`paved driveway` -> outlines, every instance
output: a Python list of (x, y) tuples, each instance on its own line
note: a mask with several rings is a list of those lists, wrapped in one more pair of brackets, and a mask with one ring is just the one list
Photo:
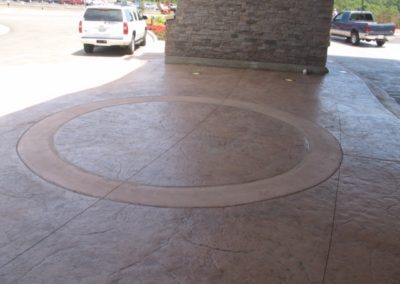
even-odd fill
[(332, 38), (329, 50), (329, 58), (334, 61), (342, 65), (364, 79), (374, 84), (385, 91), (399, 103), (400, 103), (400, 82), (399, 78), (400, 70), (400, 40), (398, 37), (393, 41), (386, 44), (381, 48), (378, 48), (375, 43), (362, 42), (360, 46), (353, 46), (340, 38)]
[[(10, 31), (0, 36), (2, 40), (0, 62), (0, 73), (2, 93), (0, 100), (0, 115), (5, 115), (48, 100), (67, 94), (101, 85), (115, 80), (142, 66), (145, 62), (136, 58), (146, 50), (149, 51), (150, 47), (137, 49), (134, 55), (125, 55), (123, 50), (118, 48), (108, 49), (102, 49), (90, 56), (84, 54), (78, 35), (78, 24), (82, 11), (78, 9), (70, 10), (49, 10), (45, 11), (20, 8), (4, 8), (0, 9), (2, 29), (6, 31), (8, 26)], [(164, 49), (157, 46), (161, 53)]]
[[(81, 48), (75, 37), (76, 14), (43, 19), (36, 14), (1, 16), (13, 30), (3, 38), (8, 47), (1, 63), (3, 75), (9, 70), (16, 70), (0, 85), (1, 95), (21, 104), (44, 93), (51, 96), (49, 84), (65, 91), (95, 78), (94, 84), (102, 84), (101, 75), (112, 80), (113, 66), (130, 68), (143, 63), (141, 68), (109, 84), (60, 97), (0, 118), (0, 283), (36, 284), (71, 283), (160, 283), (164, 284), (185, 283), (229, 284), (254, 283), (400, 283), (400, 229), (399, 218), (400, 126), (396, 117), (386, 111), (361, 80), (335, 63), (329, 63), (330, 73), (325, 76), (305, 76), (300, 74), (186, 65), (165, 65), (162, 53), (137, 55), (128, 58), (114, 51), (107, 55), (82, 56)], [(49, 49), (43, 42), (51, 38), (23, 32), (25, 19), (35, 19), (44, 26), (54, 24), (54, 38)], [(236, 205), (256, 192), (260, 202), (225, 207), (207, 208), (232, 197), (240, 197)], [(177, 200), (185, 196), (197, 204), (179, 204), (175, 207)], [(153, 203), (143, 200), (136, 190), (143, 191)], [(158, 203), (161, 195), (169, 199), (169, 206)], [(337, 165), (343, 154), (340, 168), (326, 168), (330, 164)], [(22, 57), (11, 57), (15, 47)], [(163, 207), (142, 206), (137, 204), (155, 204)]]

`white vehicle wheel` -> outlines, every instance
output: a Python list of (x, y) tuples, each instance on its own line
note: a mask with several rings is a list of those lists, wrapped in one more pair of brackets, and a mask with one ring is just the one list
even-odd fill
[(135, 47), (135, 34), (134, 36), (133, 34), (132, 39), (130, 43), (127, 47), (127, 53), (131, 55), (134, 53)]
[(141, 43), (141, 46), (145, 46), (146, 45), (147, 31), (146, 29)]

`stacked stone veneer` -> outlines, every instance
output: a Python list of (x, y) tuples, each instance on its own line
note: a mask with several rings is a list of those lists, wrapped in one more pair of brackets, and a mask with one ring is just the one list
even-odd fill
[(167, 27), (166, 56), (166, 63), (202, 63), (210, 65), (219, 65), (289, 70), (300, 70), (306, 67), (312, 71), (320, 73), (325, 71), (329, 33), (333, 0), (179, 0), (176, 18), (168, 21)]

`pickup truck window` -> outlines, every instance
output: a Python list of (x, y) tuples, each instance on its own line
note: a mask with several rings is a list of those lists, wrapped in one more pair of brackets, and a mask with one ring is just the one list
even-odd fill
[(373, 21), (373, 19), (372, 14), (364, 13), (353, 13), (352, 15), (351, 13), (351, 17), (350, 20), (355, 21)]
[(122, 15), (121, 10), (113, 9), (87, 9), (84, 15), (84, 20), (87, 21), (98, 21), (117, 22), (122, 22)]
[(343, 21), (342, 20), (344, 14), (343, 13), (339, 13), (334, 19), (335, 22)]

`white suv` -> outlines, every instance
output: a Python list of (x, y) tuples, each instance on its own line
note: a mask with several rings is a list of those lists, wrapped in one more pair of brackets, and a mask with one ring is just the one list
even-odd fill
[(122, 6), (91, 6), (86, 8), (82, 19), (79, 23), (79, 30), (85, 53), (92, 53), (95, 46), (121, 46), (126, 47), (128, 53), (133, 54), (136, 44), (140, 42), (143, 47), (146, 43), (147, 28), (146, 23), (146, 16), (140, 15), (134, 7)]

